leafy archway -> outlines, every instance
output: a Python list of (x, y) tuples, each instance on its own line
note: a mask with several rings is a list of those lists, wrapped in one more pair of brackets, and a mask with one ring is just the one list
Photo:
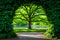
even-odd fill
[(49, 1), (45, 0), (0, 0), (0, 12), (1, 10), (0, 15), (0, 19), (1, 17), (0, 22), (0, 29), (1, 27), (0, 32), (0, 36), (1, 34), (0, 38), (8, 38), (16, 36), (17, 35), (12, 35), (16, 33), (13, 32), (13, 26), (11, 25), (13, 18), (13, 17), (15, 14), (15, 10), (21, 5), (27, 4), (28, 3), (35, 2), (36, 5), (42, 5), (44, 8), (46, 12), (47, 18), (48, 16), (48, 20), (52, 25), (53, 23), (53, 26), (49, 28), (48, 32), (47, 33), (48, 35), (46, 36), (53, 38), (55, 37), (60, 38), (60, 34), (59, 36), (60, 32), (59, 29), (60, 31), (60, 26), (59, 28), (60, 24), (59, 25), (60, 20), (59, 22), (60, 18), (59, 19), (60, 15), (60, 11), (59, 13), (60, 10), (59, 7), (60, 9), (59, 3), (60, 5), (60, 1), (56, 0), (47, 0)]

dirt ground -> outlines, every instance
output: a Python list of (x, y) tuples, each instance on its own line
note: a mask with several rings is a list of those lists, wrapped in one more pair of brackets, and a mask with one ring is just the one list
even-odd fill
[(1, 40), (52, 40), (50, 39), (45, 38), (42, 32), (23, 32), (21, 33), (17, 33), (17, 36), (19, 37), (8, 39), (0, 39)]

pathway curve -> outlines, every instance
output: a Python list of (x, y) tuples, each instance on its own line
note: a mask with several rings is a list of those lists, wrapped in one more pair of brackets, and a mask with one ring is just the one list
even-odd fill
[(46, 39), (43, 34), (42, 32), (24, 32), (20, 33), (17, 33), (18, 37), (17, 38), (7, 39), (2, 39), (5, 40), (49, 40), (51, 39)]

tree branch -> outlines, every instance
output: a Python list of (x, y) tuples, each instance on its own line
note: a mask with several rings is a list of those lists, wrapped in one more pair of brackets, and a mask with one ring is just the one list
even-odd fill
[(26, 16), (25, 18), (25, 15), (20, 12), (21, 15), (27, 20), (28, 20)]
[(31, 21), (34, 22), (40, 22), (41, 21), (47, 24), (48, 24), (48, 22), (43, 20), (37, 20), (35, 21)]
[(40, 22), (38, 21), (46, 20), (41, 18), (38, 20), (39, 19), (35, 20), (37, 19), (32, 20), (33, 22), (34, 20)]
[[(41, 14), (39, 15), (34, 15), (30, 18), (34, 19), (32, 18), (39, 17), (40, 15), (44, 15), (46, 14)], [(40, 19), (42, 19), (41, 17)]]
[(27, 21), (27, 20), (20, 18), (13, 18), (16, 19), (20, 19), (26, 21)]
[(38, 6), (36, 9), (31, 12), (31, 14), (32, 12), (31, 17), (35, 14), (35, 11), (39, 9)]
[(28, 16), (28, 10), (26, 6), (23, 6), (23, 9), (26, 10)]

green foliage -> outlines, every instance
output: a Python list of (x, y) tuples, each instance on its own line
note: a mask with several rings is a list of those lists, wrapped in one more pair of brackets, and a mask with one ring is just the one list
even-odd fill
[(16, 33), (14, 32), (11, 32), (7, 33), (0, 33), (0, 39), (5, 38), (9, 38), (16, 37)]
[[(54, 25), (50, 24), (49, 27), (49, 29), (45, 32), (45, 36), (51, 38), (54, 36)], [(53, 32), (52, 33), (52, 31), (53, 31)]]
[(13, 6), (12, 8), (10, 4), (11, 2), (12, 4), (12, 0), (0, 0), (0, 12), (1, 10), (0, 15), (0, 38), (7, 38), (16, 37), (16, 35), (13, 31), (13, 26), (10, 24), (12, 23), (13, 17), (15, 15), (14, 12)]
[[(31, 4), (26, 4), (21, 6), (16, 10), (16, 12), (15, 12), (14, 20), (13, 20), (13, 24), (16, 24), (17, 25), (19, 23), (19, 24), (27, 24), (29, 22), (29, 18), (31, 21), (30, 21), (32, 24), (37, 23), (39, 22), (40, 25), (42, 25), (42, 26), (45, 25), (45, 26), (48, 25), (48, 20), (47, 20), (47, 16), (46, 16), (45, 12), (42, 6), (39, 5), (39, 6), (32, 3)], [(30, 16), (29, 16), (30, 15)], [(20, 22), (20, 23), (19, 22)]]
[[(55, 6), (60, 4), (58, 4), (60, 1), (56, 1), (56, 5), (52, 5), (54, 6), (50, 8), (52, 9), (47, 9), (48, 15), (47, 14), (49, 22), (54, 26), (49, 27), (49, 28), (46, 33), (46, 37), (47, 36), (51, 38), (60, 38), (60, 30), (59, 32), (60, 28), (60, 17), (59, 19), (60, 15), (60, 11), (59, 13), (60, 7), (60, 6), (56, 6), (58, 7)], [(51, 4), (50, 6), (52, 6)], [(55, 3), (55, 2), (54, 1), (54, 3)]]
[[(49, 1), (45, 0), (0, 0), (0, 38), (6, 38), (5, 35), (8, 37), (10, 31), (12, 34), (13, 28), (11, 24), (13, 19), (13, 17), (15, 14), (14, 15), (16, 8), (17, 10), (19, 6), (23, 4), (23, 5), (26, 4), (33, 2), (35, 2), (36, 5), (40, 5), (40, 4), (45, 8), (46, 12), (46, 14), (50, 23), (54, 25), (55, 26), (53, 26), (50, 28), (49, 29), (47, 32), (47, 33), (49, 36), (50, 37), (51, 35), (52, 39), (54, 37), (60, 38), (60, 1), (58, 0), (47, 0)], [(8, 32), (8, 36), (7, 34)], [(49, 31), (50, 30), (52, 31)], [(12, 38), (12, 35), (11, 36)], [(15, 36), (15, 35), (14, 34), (14, 36)]]

